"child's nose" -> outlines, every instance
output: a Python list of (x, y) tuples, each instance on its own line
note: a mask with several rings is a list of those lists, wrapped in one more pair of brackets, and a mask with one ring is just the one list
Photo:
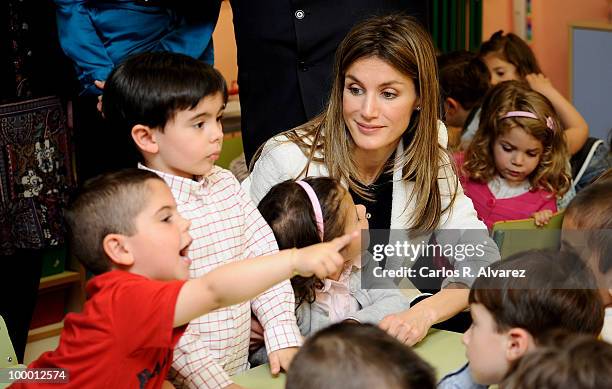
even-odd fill
[(179, 215), (179, 216), (181, 220), (181, 230), (184, 231), (188, 231), (191, 225), (191, 221)]
[(515, 165), (519, 166), (523, 164), (524, 158), (521, 153), (515, 153), (512, 158), (512, 163)]
[(220, 142), (223, 138), (223, 127), (221, 122), (220, 121), (215, 124), (213, 131), (211, 142), (213, 143)]

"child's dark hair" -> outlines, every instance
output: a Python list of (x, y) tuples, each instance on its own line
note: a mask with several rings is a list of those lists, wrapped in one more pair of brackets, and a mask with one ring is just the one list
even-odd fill
[(612, 192), (612, 170), (609, 170), (600, 178), (580, 191), (569, 204), (565, 213), (565, 217), (571, 219), (576, 232), (568, 231), (568, 233), (584, 234), (589, 250), (596, 255), (598, 259), (598, 270), (604, 274), (612, 270), (612, 201), (610, 200)]
[(517, 72), (522, 79), (527, 75), (533, 73), (542, 73), (536, 58), (529, 46), (519, 37), (511, 32), (504, 35), (501, 29), (492, 35), (489, 40), (482, 43), (480, 48), (479, 55), (482, 58), (488, 54), (493, 53), (499, 54), (502, 59), (512, 64), (516, 67)]
[[(258, 208), (263, 217), (270, 226), (274, 234), (280, 249), (301, 248), (321, 242), (312, 204), (305, 190), (292, 179), (275, 185), (259, 203)], [(308, 178), (303, 180), (312, 187), (321, 205), (324, 227), (323, 241), (328, 241), (344, 234), (345, 219), (340, 206), (347, 191), (336, 180), (326, 177)], [(297, 307), (304, 301), (311, 303), (315, 301), (315, 289), (322, 286), (322, 282), (314, 276), (305, 278), (297, 276), (291, 279), (296, 298)]]
[(537, 348), (524, 356), (514, 364), (501, 385), (505, 389), (529, 389), (533, 388), (544, 389), (568, 388), (577, 389), (594, 389), (608, 387), (612, 381), (612, 345), (591, 336), (564, 333), (563, 336), (557, 335), (555, 341)]
[[(542, 143), (543, 148), (538, 166), (528, 177), (532, 188), (542, 189), (559, 197), (566, 193), (569, 189), (571, 184), (571, 178), (566, 169), (569, 157), (562, 127), (553, 106), (546, 97), (530, 89), (528, 85), (519, 81), (504, 81), (491, 88), (483, 102), (479, 126), (474, 138), (466, 152), (463, 168), (469, 177), (475, 181), (488, 183), (497, 173), (494, 157), (493, 147), (496, 139), (516, 127), (521, 128)], [(504, 118), (504, 115), (512, 111), (526, 111), (534, 114), (537, 118), (514, 117)]]
[(86, 269), (96, 275), (111, 270), (111, 263), (103, 248), (103, 239), (109, 234), (116, 233), (130, 236), (136, 233), (135, 229), (134, 220), (144, 207), (150, 194), (150, 190), (146, 183), (150, 180), (163, 180), (153, 172), (132, 168), (98, 176), (86, 181), (64, 213), (68, 228), (68, 239), (70, 246), (70, 253), (80, 261)]
[(327, 388), (341, 388), (364, 389), (376, 388), (401, 389), (422, 389), (435, 388), (435, 376), (432, 368), (408, 347), (402, 344), (379, 328), (370, 324), (337, 323), (318, 332), (307, 340), (295, 357), (287, 375), (286, 389)]
[(466, 51), (455, 51), (445, 54), (441, 54), (438, 58), (438, 63), (440, 75), (440, 81), (442, 93), (442, 100), (448, 97), (452, 98), (458, 101), (465, 110), (468, 111), (479, 105), (489, 89), (490, 77), (489, 70), (476, 54)]
[(186, 55), (167, 52), (152, 52), (134, 55), (113, 69), (106, 81), (103, 93), (103, 114), (109, 125), (109, 129), (117, 134), (118, 139), (132, 144), (131, 129), (138, 124), (145, 125), (163, 132), (166, 124), (173, 119), (177, 111), (192, 109), (205, 97), (220, 93), (223, 97), (223, 101), (227, 102), (228, 95), (226, 83), (222, 75), (210, 65)]
[(507, 259), (495, 263), (490, 266), (491, 271), (512, 270), (524, 271), (524, 276), (492, 277), (479, 276), (475, 281), (469, 293), (469, 303), (482, 304), (492, 316), (499, 332), (517, 327), (522, 328), (529, 332), (537, 345), (546, 337), (547, 332), (556, 329), (562, 329), (571, 332), (595, 335), (599, 334), (603, 325), (604, 311), (603, 304), (597, 290), (594, 276), (574, 252), (543, 251), (533, 250), (514, 255)]

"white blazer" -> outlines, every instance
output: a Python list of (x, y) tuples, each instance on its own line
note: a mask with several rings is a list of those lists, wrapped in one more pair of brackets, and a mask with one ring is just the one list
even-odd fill
[[(441, 154), (442, 164), (439, 177), (450, 177), (439, 179), (439, 183), (443, 210), (450, 203), (453, 190), (457, 191), (454, 205), (441, 218), (438, 230), (453, 230), (445, 232), (439, 231), (436, 235), (437, 243), (454, 245), (475, 242), (484, 243), (485, 255), (481, 258), (471, 258), (465, 261), (457, 261), (452, 265), (460, 269), (468, 267), (465, 274), (461, 269), (461, 274), (473, 275), (469, 277), (449, 277), (442, 286), (450, 282), (460, 282), (470, 286), (481, 267), (487, 266), (500, 258), (499, 250), (488, 234), (485, 224), (478, 219), (472, 202), (464, 193), (460, 184), (454, 180), (455, 175), (450, 165), (450, 160), (446, 154)], [(300, 175), (308, 161), (301, 149), (282, 134), (267, 141), (259, 158), (255, 164), (252, 172), (242, 183), (242, 187), (257, 205), (271, 188), (278, 183), (291, 179), (306, 178)], [(402, 180), (402, 169), (396, 168), (393, 175), (393, 192), (391, 216), (392, 241), (410, 241), (406, 230), (409, 225), (409, 216), (416, 207), (415, 197), (409, 202), (409, 198), (414, 189), (415, 182)], [(311, 162), (307, 173), (307, 177), (328, 176), (327, 166), (318, 162)], [(445, 148), (447, 143), (447, 134), (445, 126), (440, 121), (439, 130), (439, 143)], [(388, 261), (389, 266), (401, 266), (403, 259)], [(400, 140), (396, 152), (396, 157), (403, 153), (403, 144)]]

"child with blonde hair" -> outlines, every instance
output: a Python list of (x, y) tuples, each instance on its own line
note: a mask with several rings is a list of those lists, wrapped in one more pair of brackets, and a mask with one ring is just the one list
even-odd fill
[(571, 183), (571, 178), (567, 172), (568, 154), (561, 125), (550, 102), (543, 96), (517, 81), (509, 81), (494, 86), (484, 100), (479, 128), (465, 155), (456, 156), (464, 190), (472, 200), (479, 217), (490, 228), (498, 221), (534, 218), (537, 226), (545, 225), (557, 209), (556, 200), (569, 190)]

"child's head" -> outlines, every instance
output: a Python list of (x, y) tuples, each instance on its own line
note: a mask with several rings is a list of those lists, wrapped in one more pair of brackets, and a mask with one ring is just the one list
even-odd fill
[(546, 97), (530, 89), (526, 84), (516, 81), (508, 81), (497, 85), (490, 90), (483, 103), (478, 131), (466, 153), (464, 168), (471, 179), (481, 182), (489, 182), (497, 173), (511, 184), (528, 180), (533, 188), (542, 189), (560, 196), (568, 190), (571, 183), (567, 168), (569, 158), (562, 128), (553, 107)]
[(463, 127), (468, 116), (471, 110), (479, 105), (489, 88), (490, 75), (486, 66), (476, 54), (466, 51), (456, 51), (438, 56), (438, 63), (440, 75), (440, 81), (445, 112), (445, 120), (448, 125), (458, 127)]
[[(600, 333), (603, 323), (603, 305), (595, 288), (593, 276), (576, 255), (568, 252), (542, 251), (527, 251), (491, 265), (491, 272), (496, 271), (499, 276), (481, 276), (476, 279), (469, 294), (469, 300), (473, 322), (463, 338), (474, 380), (481, 384), (493, 384), (501, 381), (509, 369), (511, 363), (541, 344), (550, 330), (561, 329), (572, 332), (589, 334), (595, 336)], [(500, 276), (503, 271), (509, 272), (516, 269), (517, 274)]]
[(307, 339), (294, 359), (287, 375), (286, 389), (319, 388), (341, 388), (368, 389), (372, 388), (401, 389), (417, 388), (421, 389), (434, 388), (435, 384), (433, 369), (410, 349), (377, 327), (367, 324), (338, 323), (324, 329)]
[(146, 165), (154, 169), (185, 177), (202, 176), (209, 173), (220, 152), (223, 135), (220, 120), (227, 101), (227, 86), (221, 74), (209, 65), (186, 55), (164, 52), (141, 54), (131, 57), (112, 71), (105, 85), (103, 97), (103, 111), (111, 129), (117, 134), (117, 142), (135, 143), (143, 158)]
[(173, 196), (164, 181), (154, 173), (138, 169), (127, 169), (99, 176), (87, 181), (78, 195), (65, 211), (65, 215), (69, 229), (69, 237), (71, 252), (89, 271), (96, 275), (115, 269), (120, 269), (160, 280), (187, 278), (190, 260), (186, 257), (187, 249), (191, 241), (188, 231), (190, 223), (178, 214)]
[(504, 380), (502, 387), (506, 389), (529, 389), (533, 388), (544, 389), (570, 388), (575, 389), (595, 389), (609, 387), (612, 380), (612, 345), (590, 336), (567, 334), (558, 343), (548, 344), (521, 358)]
[[(327, 177), (305, 178), (298, 182), (291, 180), (283, 182), (274, 186), (259, 203), (258, 208), (263, 217), (273, 230), (279, 249), (300, 248), (325, 241), (329, 241), (357, 229), (368, 229), (364, 205), (355, 205), (349, 192), (336, 180)], [(310, 302), (314, 301), (314, 289), (320, 282), (314, 277), (307, 278), (299, 277), (293, 277), (292, 281), (298, 305), (304, 301)], [(340, 252), (348, 262), (361, 255), (361, 241), (354, 240)]]
[(526, 43), (519, 37), (512, 33), (505, 34), (500, 30), (493, 34), (489, 40), (482, 43), (480, 48), (479, 55), (487, 66), (491, 74), (491, 84), (495, 85), (501, 82), (511, 80), (520, 80), (524, 79), (526, 75), (533, 73), (541, 73), (541, 70), (535, 57), (532, 51)]
[(612, 304), (612, 203), (610, 199), (612, 192), (612, 177), (608, 176), (597, 180), (579, 192), (569, 205), (566, 210), (563, 222), (563, 243), (581, 253), (598, 280), (602, 297), (606, 305)]

